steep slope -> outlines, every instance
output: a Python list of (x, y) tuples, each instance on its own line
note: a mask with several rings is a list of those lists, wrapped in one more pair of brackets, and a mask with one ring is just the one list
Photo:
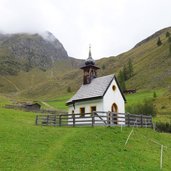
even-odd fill
[(32, 69), (32, 68), (37, 67), (43, 70), (45, 70), (50, 67), (52, 67), (55, 62), (60, 60), (64, 60), (68, 58), (67, 52), (66, 51), (63, 46), (49, 31), (41, 35), (37, 34), (12, 34), (2, 35), (1, 33), (0, 40), (0, 68), (1, 66), (0, 74), (3, 75), (12, 75), (17, 74), (20, 70), (27, 71), (27, 72)]
[[(169, 85), (170, 87), (171, 81), (171, 55), (169, 51), (169, 47), (168, 38), (166, 38), (166, 32), (170, 32), (171, 34), (171, 27), (169, 27), (161, 30), (139, 43), (132, 49), (116, 57), (105, 58), (100, 60), (97, 62), (101, 67), (105, 66), (105, 69), (102, 69), (100, 74), (103, 75), (108, 74), (115, 71), (116, 75), (122, 67), (127, 64), (129, 59), (132, 59), (133, 63), (134, 72), (134, 76), (126, 82), (127, 88), (147, 89), (156, 88), (168, 88)], [(159, 36), (163, 44), (161, 46), (157, 46), (157, 42)]]
[[(83, 60), (79, 60), (69, 57), (68, 57), (67, 53), (62, 44), (49, 32), (46, 32), (42, 34), (0, 34), (0, 93), (8, 94), (17, 96), (21, 94), (27, 97), (31, 97), (48, 96), (50, 90), (54, 95), (54, 91), (62, 89), (57, 87), (59, 80), (62, 80), (62, 76), (75, 68), (79, 68), (79, 67)], [(52, 87), (52, 84), (54, 87), (49, 89), (48, 87)]]

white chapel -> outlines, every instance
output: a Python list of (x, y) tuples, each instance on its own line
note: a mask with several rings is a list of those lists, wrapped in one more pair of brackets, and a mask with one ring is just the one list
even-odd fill
[(83, 71), (83, 84), (73, 97), (67, 101), (66, 105), (68, 106), (68, 113), (71, 114), (80, 114), (80, 117), (84, 117), (85, 112), (86, 113), (91, 113), (94, 111), (102, 111), (107, 112), (109, 111), (119, 113), (125, 113), (125, 104), (126, 100), (121, 90), (115, 75), (114, 74), (100, 77), (97, 77), (97, 72), (100, 68), (96, 66), (91, 54), (91, 46), (89, 49), (89, 54), (88, 58), (85, 62), (84, 67), (83, 65), (80, 69), (84, 70)]

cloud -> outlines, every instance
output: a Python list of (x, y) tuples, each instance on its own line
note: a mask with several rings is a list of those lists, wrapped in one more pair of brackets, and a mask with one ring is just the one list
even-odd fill
[(17, 0), (13, 1), (7, 0), (0, 0), (0, 31), (9, 33), (24, 32), (42, 32), (48, 30), (52, 32), (63, 44), (70, 56), (81, 58), (87, 58), (89, 42), (92, 44), (92, 53), (94, 58), (98, 58), (107, 56), (116, 55), (129, 49), (137, 43), (154, 32), (165, 27), (170, 25), (170, 14), (171, 16), (170, 8), (171, 4), (170, 0), (138, 0), (80, 0), (30, 0)]

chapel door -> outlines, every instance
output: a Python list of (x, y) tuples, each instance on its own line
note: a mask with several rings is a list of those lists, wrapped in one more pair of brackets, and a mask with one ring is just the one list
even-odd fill
[(113, 119), (112, 119), (114, 124), (117, 124), (118, 120), (117, 118), (118, 114), (117, 116), (118, 111), (118, 107), (117, 107), (116, 103), (113, 103), (111, 109), (112, 113), (113, 112), (112, 116), (113, 114)]

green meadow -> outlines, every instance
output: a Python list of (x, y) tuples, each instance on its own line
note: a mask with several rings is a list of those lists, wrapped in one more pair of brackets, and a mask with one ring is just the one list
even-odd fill
[[(150, 100), (149, 99), (153, 100), (153, 102), (156, 112), (156, 116), (152, 118), (154, 122), (160, 122), (158, 121), (165, 122), (171, 122), (171, 98), (170, 93), (162, 89), (158, 89), (160, 90), (145, 91), (141, 91), (134, 94), (132, 94), (126, 95), (127, 102), (126, 105), (126, 111), (127, 111), (129, 107), (134, 105), (141, 104), (146, 100)], [(154, 92), (156, 93), (156, 97), (154, 99)]]
[[(149, 128), (134, 128), (134, 130), (128, 141), (127, 145), (125, 145), (126, 140), (132, 129), (127, 127), (120, 128), (120, 127), (72, 127), (45, 127), (35, 125), (35, 113), (21, 111), (19, 110), (5, 109), (4, 105), (11, 102), (6, 98), (0, 96), (0, 170), (5, 171), (23, 171), (33, 171), (31, 170), (40, 171), (64, 171), (68, 170), (79, 171), (91, 171), (98, 170), (111, 171), (115, 170), (118, 171), (122, 170), (125, 171), (129, 170), (134, 171), (136, 170), (141, 171), (155, 171), (160, 170), (160, 146), (154, 142), (167, 146), (167, 148), (164, 147), (163, 156), (163, 169), (161, 170), (167, 171), (171, 170), (171, 164), (170, 160), (171, 156), (171, 134), (159, 133)], [(65, 110), (65, 101), (72, 95), (70, 95), (60, 97), (53, 101), (47, 102), (51, 106)], [(152, 93), (150, 92), (143, 96), (143, 92), (127, 96), (127, 106), (134, 99), (140, 99), (140, 97), (153, 97)]]
[(68, 100), (73, 96), (73, 92), (72, 94), (70, 93), (71, 94), (64, 95), (57, 98), (56, 99), (47, 101), (48, 104), (52, 107), (59, 110), (66, 111), (67, 111), (68, 107), (65, 105)]

